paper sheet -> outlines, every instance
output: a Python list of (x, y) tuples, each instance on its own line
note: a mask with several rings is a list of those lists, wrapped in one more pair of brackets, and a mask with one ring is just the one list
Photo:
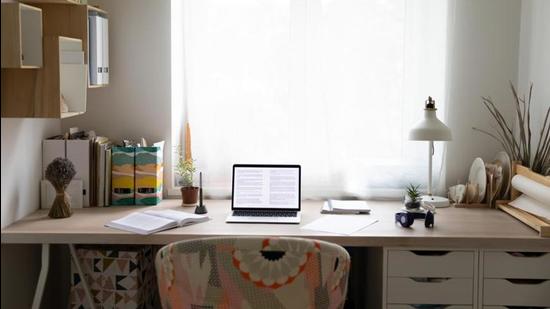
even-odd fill
[(546, 206), (542, 203), (524, 194), (513, 201), (509, 202), (509, 204), (515, 207), (543, 218), (550, 220), (550, 205), (546, 205)]
[(512, 187), (533, 199), (539, 202), (548, 207), (550, 207), (550, 188), (542, 184), (521, 175), (515, 175), (512, 179), (511, 183)]
[(366, 216), (354, 215), (326, 215), (302, 227), (302, 229), (310, 230), (333, 233), (338, 234), (349, 235), (375, 223), (379, 220), (371, 218)]

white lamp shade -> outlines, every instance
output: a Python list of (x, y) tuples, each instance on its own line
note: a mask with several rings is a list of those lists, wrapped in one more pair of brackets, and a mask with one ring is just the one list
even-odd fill
[(424, 114), (424, 118), (415, 125), (411, 130), (409, 134), (409, 140), (426, 141), (448, 141), (452, 139), (451, 130), (442, 122), (437, 118), (436, 113), (436, 109), (426, 108)]

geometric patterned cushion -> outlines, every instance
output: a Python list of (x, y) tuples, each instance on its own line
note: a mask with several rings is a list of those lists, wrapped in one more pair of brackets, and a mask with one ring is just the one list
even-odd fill
[(165, 309), (182, 308), (344, 308), (350, 265), (350, 256), (344, 248), (338, 245), (322, 241), (309, 239), (280, 237), (220, 237), (183, 241), (170, 244), (161, 248), (157, 254), (155, 262), (161, 303)]

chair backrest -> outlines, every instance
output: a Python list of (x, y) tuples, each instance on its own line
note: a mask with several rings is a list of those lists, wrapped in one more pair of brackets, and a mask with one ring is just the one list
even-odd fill
[(208, 238), (177, 242), (164, 246), (158, 253), (156, 259), (156, 267), (161, 301), (164, 308), (315, 308), (343, 308), (345, 302), (350, 264), (350, 257), (346, 250), (338, 245), (322, 241), (309, 239), (277, 237), (225, 237), (223, 238)]

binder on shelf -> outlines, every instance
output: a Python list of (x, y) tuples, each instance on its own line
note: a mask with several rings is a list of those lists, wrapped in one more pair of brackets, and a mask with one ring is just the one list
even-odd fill
[(131, 147), (112, 147), (111, 156), (111, 184), (112, 188), (111, 195), (111, 205), (131, 205), (135, 204), (135, 198), (134, 194), (135, 190), (135, 173), (134, 169), (135, 161), (135, 148)]
[(103, 27), (102, 19), (97, 12), (90, 12), (88, 17), (89, 25), (89, 77), (90, 85), (99, 85), (103, 84), (102, 74), (103, 68), (102, 70), (103, 60), (102, 61), (103, 54), (103, 38), (102, 40), (103, 32)]
[(102, 84), (109, 84), (109, 57), (108, 50), (109, 52), (108, 31), (108, 18), (105, 16), (99, 16), (102, 23), (102, 33), (101, 37), (102, 45), (101, 69), (102, 67), (101, 76)]
[(135, 147), (135, 201), (136, 205), (156, 205), (162, 200), (163, 184), (163, 148), (158, 146), (156, 147)]

